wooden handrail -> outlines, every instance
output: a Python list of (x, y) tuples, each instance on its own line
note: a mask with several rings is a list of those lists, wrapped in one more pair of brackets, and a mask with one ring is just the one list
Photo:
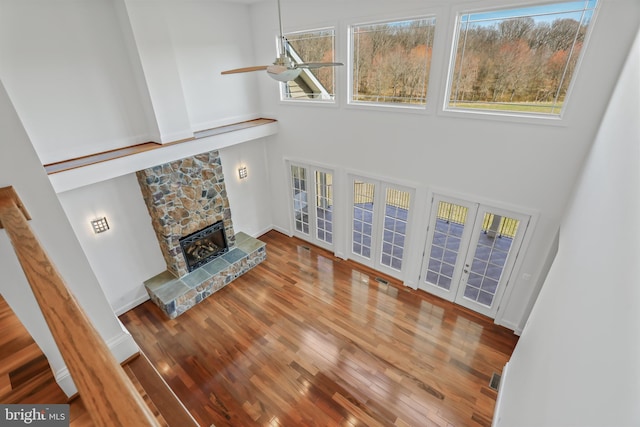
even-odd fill
[(5, 229), (11, 241), (20, 263), (57, 345), (82, 399), (95, 424), (103, 427), (126, 426), (159, 426), (156, 419), (78, 303), (35, 236), (27, 221), (29, 217), (18, 196), (12, 187), (0, 188), (0, 227)]

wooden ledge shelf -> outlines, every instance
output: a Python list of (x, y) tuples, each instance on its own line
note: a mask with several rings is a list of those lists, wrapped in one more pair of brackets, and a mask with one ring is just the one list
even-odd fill
[(161, 144), (153, 142), (149, 142), (54, 163), (43, 165), (56, 192), (60, 193), (132, 173), (140, 170), (198, 154), (223, 148), (277, 134), (277, 119), (259, 118), (196, 132), (192, 138)]
[(205, 130), (194, 133), (194, 137), (162, 144), (154, 142), (148, 142), (118, 149), (107, 151), (72, 159), (48, 164), (44, 165), (47, 174), (50, 175), (68, 170), (116, 159), (166, 147), (191, 141), (198, 139), (222, 134), (276, 122), (274, 119), (260, 118)]

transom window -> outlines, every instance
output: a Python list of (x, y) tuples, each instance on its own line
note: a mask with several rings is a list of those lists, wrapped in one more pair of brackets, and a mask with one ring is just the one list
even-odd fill
[(435, 29), (435, 17), (429, 17), (401, 21), (385, 22), (352, 26), (350, 31), (351, 39), (351, 68), (352, 84), (350, 98), (351, 103), (388, 104), (411, 106), (424, 106), (427, 101), (428, 80)]
[[(335, 62), (334, 55), (335, 30), (330, 28), (317, 30), (291, 33), (285, 35), (287, 42), (285, 46), (286, 53), (294, 63), (325, 62)], [(335, 67), (321, 67), (312, 69), (304, 68), (301, 73), (295, 80), (287, 82), (281, 84), (281, 99), (309, 100), (322, 101), (333, 101), (335, 96), (334, 83)]]
[(448, 107), (454, 109), (489, 110), (493, 112), (510, 112), (559, 115), (566, 101), (568, 89), (575, 73), (576, 67), (596, 6), (596, 0), (581, 0), (514, 9), (487, 11), (461, 14), (458, 18), (455, 48), (455, 65), (450, 75)]

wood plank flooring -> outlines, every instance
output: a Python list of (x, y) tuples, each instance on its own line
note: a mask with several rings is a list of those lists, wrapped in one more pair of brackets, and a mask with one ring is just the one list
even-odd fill
[(511, 331), (494, 325), (492, 320), (418, 291), (414, 291), (389, 278), (355, 263), (338, 259), (328, 252), (300, 240), (272, 231), (259, 238), (267, 243), (267, 260), (223, 289), (177, 318), (170, 320), (149, 301), (122, 315), (121, 319), (147, 356), (198, 422), (204, 426), (362, 426), (489, 426), (497, 395), (488, 385), (494, 372), (500, 373), (518, 339)]
[[(70, 404), (70, 427), (91, 427), (95, 425), (81, 397), (77, 396), (69, 400), (56, 381), (46, 357), (1, 295), (0, 296), (0, 404)], [(197, 425), (167, 388), (142, 353), (126, 362), (123, 367), (133, 384), (153, 413), (161, 426), (184, 427)]]
[(56, 382), (46, 357), (1, 295), (0, 296), (0, 403), (8, 404), (25, 403), (66, 403), (66, 397)]

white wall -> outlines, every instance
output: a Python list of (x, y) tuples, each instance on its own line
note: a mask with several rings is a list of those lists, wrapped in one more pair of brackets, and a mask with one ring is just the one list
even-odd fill
[[(343, 173), (353, 170), (394, 181), (414, 183), (419, 195), (435, 189), (468, 196), (472, 200), (489, 201), (539, 213), (535, 232), (497, 319), (499, 323), (517, 330), (523, 326), (531, 298), (535, 296), (545, 272), (541, 270), (548, 258), (567, 201), (571, 196), (573, 185), (596, 133), (598, 125), (638, 26), (640, 14), (640, 3), (634, 0), (603, 0), (565, 115), (562, 122), (497, 119), (442, 112), (439, 106), (445, 95), (446, 72), (452, 39), (451, 33), (456, 12), (469, 4), (461, 0), (446, 2), (386, 1), (354, 1), (300, 2), (284, 0), (282, 4), (285, 31), (334, 25), (336, 29), (337, 60), (346, 63), (347, 25), (392, 17), (404, 17), (419, 13), (437, 13), (437, 30), (432, 62), (433, 71), (429, 88), (432, 104), (426, 112), (412, 112), (367, 109), (346, 105), (346, 72), (342, 67), (337, 70), (337, 105), (332, 107), (283, 103), (277, 100), (277, 84), (265, 76), (260, 76), (263, 109), (279, 120), (281, 130), (269, 153), (274, 203), (274, 226), (289, 230), (286, 196), (286, 173), (282, 159), (291, 158), (333, 166)], [(259, 3), (253, 8), (256, 54), (262, 63), (273, 55), (272, 40), (277, 31), (277, 18), (271, 1)], [(513, 5), (509, 0), (475, 3), (474, 8), (486, 5)], [(410, 248), (409, 254), (422, 254), (423, 239)], [(419, 218), (428, 217), (428, 210), (417, 212)], [(414, 229), (414, 234), (424, 234), (422, 229)], [(418, 277), (406, 277), (406, 282)]]
[(558, 254), (514, 353), (508, 365), (508, 373), (502, 384), (500, 410), (496, 416), (497, 426), (613, 426), (620, 427), (640, 425), (640, 285), (640, 224), (640, 52), (640, 32), (608, 109), (569, 209), (562, 223)]
[[(62, 277), (102, 337), (107, 343), (119, 361), (123, 361), (138, 350), (130, 335), (124, 332), (107, 301), (67, 218), (1, 82), (0, 83), (0, 155), (4, 160), (0, 173), (0, 187), (13, 186), (31, 216), (30, 226)], [(5, 231), (0, 230), (0, 270), (2, 274), (0, 291), (47, 357), (56, 378), (67, 395), (72, 395), (76, 390), (43, 318), (11, 246)]]
[(0, 75), (42, 163), (49, 163), (146, 141), (148, 130), (144, 108), (129, 60), (118, 19), (111, 1), (107, 0), (72, 1), (24, 0), (0, 0)]
[(226, 78), (220, 75), (221, 71), (255, 64), (252, 42), (253, 31), (250, 22), (249, 6), (235, 3), (202, 1), (179, 1), (168, 1), (168, 8), (171, 18), (168, 23), (171, 32), (187, 110), (192, 129), (196, 131), (253, 118), (259, 110), (258, 86), (255, 73), (241, 74)]
[[(59, 199), (106, 296), (116, 314), (122, 314), (136, 305), (147, 300), (148, 295), (143, 285), (144, 281), (167, 269), (151, 224), (151, 220), (146, 206), (141, 196), (141, 192), (135, 174), (128, 175), (58, 194)], [(95, 235), (90, 224), (91, 219), (107, 217), (110, 228), (107, 232)]]
[(191, 132), (258, 116), (256, 76), (246, 73), (227, 80), (220, 75), (221, 70), (254, 64), (248, 5), (215, 1), (185, 0), (55, 0), (0, 0), (0, 74), (43, 164), (55, 162), (148, 141), (167, 142), (192, 136)]
[[(134, 173), (57, 194), (60, 201), (102, 288), (115, 313), (119, 315), (148, 299), (148, 295), (143, 285), (144, 281), (167, 269)], [(257, 237), (271, 228), (272, 220), (270, 213), (270, 191), (267, 185), (269, 180), (265, 152), (269, 143), (267, 138), (256, 139), (219, 150), (235, 230)], [(111, 229), (99, 235), (93, 234), (89, 220), (106, 215)], [(249, 174), (248, 178), (241, 181), (238, 177), (237, 168), (246, 164)]]
[[(254, 237), (258, 237), (271, 229), (273, 222), (271, 215), (271, 191), (268, 186), (269, 178), (269, 171), (265, 153), (270, 149), (273, 137), (269, 137), (236, 145), (219, 150), (234, 227), (235, 233), (242, 231)], [(238, 168), (243, 165), (247, 167), (248, 177), (241, 181), (238, 176)]]

